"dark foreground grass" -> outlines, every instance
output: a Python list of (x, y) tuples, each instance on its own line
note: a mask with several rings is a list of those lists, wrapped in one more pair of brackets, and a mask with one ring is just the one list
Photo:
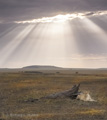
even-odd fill
[[(106, 120), (107, 118), (107, 107), (106, 109), (107, 103), (107, 75), (105, 74), (91, 74), (83, 75), (71, 74), (63, 73), (59, 72), (61, 73), (47, 74), (42, 74), (22, 73), (0, 73), (0, 120)], [(27, 100), (31, 98), (35, 98), (37, 99), (46, 95), (53, 93), (62, 91), (70, 88), (75, 84), (79, 84), (77, 83), (81, 83), (80, 91), (89, 91), (91, 95), (97, 102), (85, 102), (77, 100), (72, 100), (68, 98), (64, 99), (56, 99), (52, 100), (46, 99), (48, 100), (42, 100), (34, 102), (24, 102)]]

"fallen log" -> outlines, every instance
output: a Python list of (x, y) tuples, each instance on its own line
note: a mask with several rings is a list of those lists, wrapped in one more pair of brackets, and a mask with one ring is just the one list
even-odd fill
[(28, 102), (33, 102), (43, 99), (50, 99), (63, 98), (67, 98), (76, 99), (77, 97), (77, 96), (81, 93), (77, 91), (79, 91), (80, 84), (76, 85), (74, 85), (71, 89), (57, 93), (51, 94), (44, 97), (38, 98), (40, 99), (35, 99), (31, 98), (25, 101)]
[(79, 91), (80, 83), (79, 85), (75, 85), (69, 90), (64, 91), (57, 93), (52, 94), (41, 98), (39, 99), (53, 99), (60, 98), (64, 98), (68, 97), (72, 99), (76, 99), (77, 95), (79, 94), (78, 89)]

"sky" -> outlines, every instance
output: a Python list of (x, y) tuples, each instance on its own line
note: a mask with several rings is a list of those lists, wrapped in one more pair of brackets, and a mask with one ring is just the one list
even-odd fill
[(1, 57), (0, 64), (0, 68), (19, 68), (24, 66), (33, 65), (51, 65), (70, 68), (107, 68), (107, 0), (7, 0), (9, 1), (4, 0), (0, 0), (0, 59)]

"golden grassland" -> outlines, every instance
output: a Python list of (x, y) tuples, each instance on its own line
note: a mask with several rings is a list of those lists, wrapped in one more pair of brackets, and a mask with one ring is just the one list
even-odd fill
[[(107, 107), (106, 109), (107, 103), (107, 74), (97, 73), (99, 74), (79, 74), (63, 72), (60, 71), (58, 74), (58, 72), (44, 73), (39, 74), (33, 73), (15, 72), (17, 73), (0, 73), (0, 120), (51, 120), (106, 120), (107, 118)], [(34, 102), (24, 102), (30, 98), (37, 99), (46, 95), (66, 90), (66, 89), (70, 89), (74, 84), (77, 84), (81, 82), (80, 91), (89, 91), (91, 95), (97, 102), (85, 102), (77, 100), (72, 100), (68, 98), (62, 99), (57, 99), (51, 100), (53, 99), (42, 100)]]

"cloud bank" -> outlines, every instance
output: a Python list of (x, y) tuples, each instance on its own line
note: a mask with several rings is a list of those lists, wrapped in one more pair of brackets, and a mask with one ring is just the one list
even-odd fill
[(19, 21), (25, 21), (25, 20), (41, 18), (45, 16), (51, 17), (60, 14), (70, 14), (75, 12), (79, 12), (78, 13), (90, 11), (92, 14), (92, 11), (98, 11), (107, 10), (107, 0), (7, 0), (0, 0), (0, 21), (4, 22)]
[(79, 13), (68, 14), (62, 15), (57, 15), (53, 17), (45, 17), (37, 19), (28, 20), (24, 21), (15, 21), (15, 23), (41, 23), (56, 22), (63, 22), (71, 20), (78, 18), (82, 19), (86, 17), (98, 16), (105, 15), (107, 14), (107, 11), (99, 11), (95, 12), (91, 12)]

